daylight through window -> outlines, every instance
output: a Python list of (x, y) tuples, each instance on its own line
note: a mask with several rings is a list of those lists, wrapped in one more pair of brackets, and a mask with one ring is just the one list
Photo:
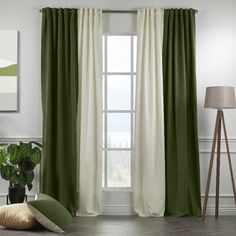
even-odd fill
[(103, 37), (103, 187), (108, 188), (131, 188), (132, 186), (133, 145), (134, 118), (135, 114), (134, 106), (135, 92), (136, 66), (136, 36), (128, 35), (107, 35)]

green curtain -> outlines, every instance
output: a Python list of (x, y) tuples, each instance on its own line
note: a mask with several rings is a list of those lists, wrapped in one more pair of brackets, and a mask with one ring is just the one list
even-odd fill
[(199, 162), (198, 136), (197, 125), (196, 77), (195, 60), (195, 10), (191, 9), (169, 9), (164, 11), (164, 25), (163, 48), (163, 72), (165, 131), (166, 172), (166, 208), (165, 215), (184, 216), (189, 215), (200, 216), (201, 212), (200, 185)]
[(78, 38), (77, 9), (57, 9), (43, 8), (42, 29), (41, 60), (42, 90), (43, 124), (43, 161), (42, 191), (58, 200), (70, 211), (72, 215), (75, 215), (77, 207), (76, 200), (77, 177), (76, 152), (76, 119), (78, 91), (77, 87), (78, 83)]

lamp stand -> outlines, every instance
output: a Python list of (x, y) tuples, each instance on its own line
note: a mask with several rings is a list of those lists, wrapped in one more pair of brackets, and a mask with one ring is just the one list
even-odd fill
[(218, 110), (216, 120), (214, 134), (212, 146), (210, 161), (208, 172), (207, 183), (205, 193), (204, 205), (203, 207), (202, 218), (203, 222), (205, 218), (208, 199), (210, 183), (215, 152), (216, 144), (217, 142), (217, 150), (216, 171), (216, 188), (215, 209), (215, 217), (217, 218), (219, 214), (219, 195), (220, 175), (220, 159), (221, 139), (221, 128), (223, 125), (223, 129), (225, 138), (225, 142), (227, 151), (229, 166), (231, 178), (235, 204), (236, 204), (236, 193), (234, 179), (232, 166), (229, 149), (227, 134), (225, 124), (224, 115), (222, 110)]

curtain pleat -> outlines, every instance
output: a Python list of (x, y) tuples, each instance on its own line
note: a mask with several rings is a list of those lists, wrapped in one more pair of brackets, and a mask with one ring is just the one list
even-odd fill
[(75, 215), (77, 210), (76, 187), (77, 183), (76, 174), (77, 170), (76, 165), (77, 153), (76, 130), (76, 122), (78, 91), (78, 35), (77, 10), (73, 9), (58, 9), (44, 8), (42, 14), (43, 14), (42, 23), (41, 66), (41, 77), (43, 120), (43, 164), (42, 191), (58, 200), (70, 211), (72, 215)]
[(137, 70), (135, 119), (135, 158), (134, 181), (134, 210), (141, 216), (163, 216), (165, 208), (165, 169), (164, 122), (163, 97), (162, 55), (163, 25), (163, 10), (159, 9), (143, 9), (138, 11), (137, 28), (138, 42), (137, 55)]
[(77, 135), (79, 139), (78, 143), (80, 150), (78, 153), (78, 178), (79, 206), (78, 215), (83, 216), (95, 216), (101, 213), (102, 174), (102, 93), (102, 11), (95, 9), (79, 9), (78, 12), (78, 46), (79, 68), (79, 97), (77, 123)]
[(195, 60), (195, 10), (191, 9), (170, 9), (164, 11), (164, 26), (163, 49), (163, 62), (164, 96), (165, 132), (166, 177), (166, 207), (165, 214), (179, 216), (192, 215), (199, 216), (201, 212), (200, 189), (199, 158), (197, 120), (196, 77)]

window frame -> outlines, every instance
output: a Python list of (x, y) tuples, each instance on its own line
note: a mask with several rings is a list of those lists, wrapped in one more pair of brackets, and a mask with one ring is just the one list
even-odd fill
[[(135, 96), (134, 98), (135, 92), (134, 79), (136, 76), (136, 72), (134, 66), (135, 65), (134, 60), (136, 61), (136, 58), (134, 58), (134, 39), (138, 35), (131, 33), (127, 34), (123, 34), (117, 33), (119, 34), (103, 34), (103, 60), (102, 77), (103, 89), (106, 91), (103, 91), (103, 111), (102, 111), (104, 119), (103, 124), (103, 138), (104, 142), (102, 150), (102, 157), (104, 162), (103, 165), (103, 171), (102, 175), (104, 186), (102, 186), (102, 191), (133, 191), (134, 167), (134, 132), (135, 102), (134, 104)], [(107, 63), (107, 57), (108, 53), (107, 48), (107, 36), (130, 36), (130, 51), (131, 55), (130, 60), (130, 72), (108, 72)], [(107, 165), (108, 161), (108, 151), (129, 151), (130, 153), (131, 170), (130, 171), (131, 174), (130, 178), (130, 187), (107, 187), (108, 179), (108, 169)], [(106, 78), (110, 75), (126, 75), (130, 76), (130, 106), (130, 110), (108, 110), (108, 102), (107, 98), (108, 92), (107, 88), (108, 78)], [(107, 136), (108, 132), (107, 121), (108, 114), (116, 114), (114, 113), (123, 114), (130, 114), (130, 148), (108, 148)]]

